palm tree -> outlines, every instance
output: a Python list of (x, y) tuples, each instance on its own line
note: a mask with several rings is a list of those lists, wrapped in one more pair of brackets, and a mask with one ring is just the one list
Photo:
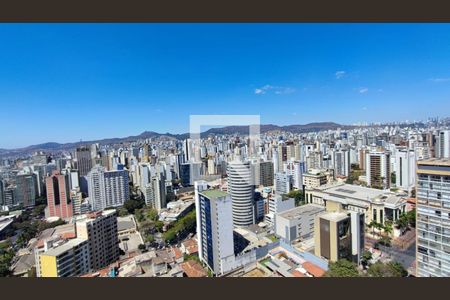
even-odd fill
[(388, 235), (390, 235), (393, 231), (392, 221), (386, 221), (383, 229), (385, 234)]
[(372, 220), (368, 225), (368, 227), (372, 229), (372, 235), (374, 235), (374, 230), (376, 222), (377, 221)]
[(403, 234), (404, 230), (408, 227), (408, 218), (406, 214), (402, 213), (398, 219), (397, 218), (396, 225), (400, 230)]
[[(381, 230), (383, 226), (381, 226), (383, 225), (375, 221), (371, 221), (373, 222), (373, 228), (379, 231)], [(377, 235), (379, 235), (379, 232), (377, 232)], [(374, 235), (374, 232), (373, 233)]]

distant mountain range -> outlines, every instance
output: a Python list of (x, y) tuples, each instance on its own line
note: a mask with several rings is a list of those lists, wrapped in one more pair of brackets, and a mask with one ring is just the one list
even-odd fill
[[(167, 133), (163, 134), (151, 131), (145, 131), (138, 135), (121, 138), (112, 138), (89, 141), (84, 141), (69, 143), (61, 143), (51, 142), (15, 149), (0, 149), (0, 156), (13, 155), (21, 155), (38, 151), (58, 151), (71, 150), (81, 145), (97, 143), (104, 145), (105, 144), (117, 144), (135, 141), (140, 139), (159, 138), (176, 139), (181, 140), (189, 137), (189, 133), (181, 134), (175, 134)], [(265, 133), (275, 131), (282, 131), (294, 133), (298, 133), (315, 132), (325, 130), (334, 130), (338, 128), (345, 129), (350, 129), (359, 127), (360, 126), (347, 125), (343, 125), (331, 122), (318, 122), (301, 125), (294, 125), (280, 126), (271, 124), (261, 125), (260, 130), (261, 133)], [(202, 133), (202, 136), (228, 134), (248, 134), (249, 128), (248, 126), (228, 126), (226, 127), (210, 129)]]

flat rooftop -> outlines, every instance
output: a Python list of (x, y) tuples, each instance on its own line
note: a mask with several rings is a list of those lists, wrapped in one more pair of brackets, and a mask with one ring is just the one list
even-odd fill
[(83, 243), (84, 242), (86, 242), (86, 240), (77, 238), (76, 239), (72, 239), (62, 244), (50, 249), (42, 254), (42, 255), (49, 256), (58, 256), (64, 253), (72, 248), (77, 246)]
[(219, 198), (228, 196), (228, 193), (217, 189), (213, 189), (209, 190), (205, 190), (199, 193), (209, 198)]
[(368, 198), (373, 199), (381, 196), (387, 192), (382, 190), (365, 187), (354, 185), (339, 183), (335, 183), (331, 184), (325, 185), (315, 188), (315, 190), (321, 191), (332, 195), (337, 197), (348, 198), (353, 198), (361, 200), (367, 200)]
[(136, 226), (132, 218), (133, 218), (130, 214), (129, 216), (119, 217), (117, 217), (117, 223), (118, 231), (131, 230), (136, 228)]
[(325, 213), (321, 215), (320, 214), (320, 218), (331, 221), (337, 222), (346, 218), (348, 218), (348, 217), (347, 213), (341, 212), (327, 212), (329, 213)]
[(304, 215), (317, 213), (325, 210), (325, 207), (317, 204), (304, 204), (306, 205), (299, 206), (292, 209), (290, 209), (279, 214), (277, 215), (287, 219), (296, 219), (301, 216)]
[(428, 165), (445, 166), (449, 166), (450, 168), (450, 159), (446, 158), (432, 158), (430, 159), (420, 160), (416, 162), (420, 165)]

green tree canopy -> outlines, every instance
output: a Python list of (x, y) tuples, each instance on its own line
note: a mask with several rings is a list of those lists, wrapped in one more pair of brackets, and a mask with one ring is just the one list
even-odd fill
[(360, 275), (356, 264), (345, 259), (341, 259), (336, 262), (331, 262), (329, 265), (329, 270), (325, 273), (325, 277), (360, 277)]
[(409, 274), (407, 272), (400, 263), (396, 262), (383, 263), (379, 261), (369, 267), (367, 271), (368, 276), (373, 277), (405, 277)]

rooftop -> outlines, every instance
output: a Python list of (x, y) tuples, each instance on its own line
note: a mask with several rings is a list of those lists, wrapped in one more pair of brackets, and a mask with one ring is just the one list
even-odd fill
[(78, 239), (73, 239), (66, 241), (66, 242), (55, 247), (50, 249), (41, 255), (50, 256), (58, 256), (75, 247), (85, 242), (86, 242), (86, 240), (77, 238)]
[(342, 183), (337, 183), (335, 182), (330, 184), (324, 185), (316, 188), (313, 190), (327, 194), (330, 199), (331, 200), (349, 204), (353, 203), (363, 205), (358, 201), (371, 202), (377, 202), (386, 203), (394, 206), (401, 203), (406, 201), (403, 195), (394, 193), (389, 191), (385, 191), (377, 189)]
[(129, 216), (119, 217), (117, 217), (117, 223), (119, 233), (121, 231), (127, 230), (134, 229), (136, 228), (136, 226), (131, 215), (127, 215)]
[(217, 189), (213, 189), (209, 190), (206, 190), (199, 193), (209, 198), (219, 198), (228, 196), (228, 193), (225, 192)]
[(342, 220), (348, 217), (347, 213), (343, 212), (327, 212), (329, 213), (325, 213), (321, 215), (320, 214), (320, 218), (325, 219), (331, 221), (337, 222)]
[(315, 277), (322, 277), (325, 273), (326, 271), (312, 263), (307, 261), (308, 262), (303, 263), (302, 266), (306, 271)]
[(279, 214), (277, 215), (284, 218), (289, 219), (295, 219), (302, 215), (320, 212), (325, 210), (325, 207), (322, 206), (317, 204), (304, 204), (306, 205), (299, 206), (292, 209), (290, 209)]
[(181, 263), (180, 265), (187, 277), (207, 277), (208, 275), (207, 273), (201, 265), (197, 262), (192, 260), (188, 260), (188, 261)]
[(445, 166), (450, 166), (450, 159), (446, 158), (433, 158), (429, 159), (421, 160), (417, 161), (418, 165), (428, 165)]

